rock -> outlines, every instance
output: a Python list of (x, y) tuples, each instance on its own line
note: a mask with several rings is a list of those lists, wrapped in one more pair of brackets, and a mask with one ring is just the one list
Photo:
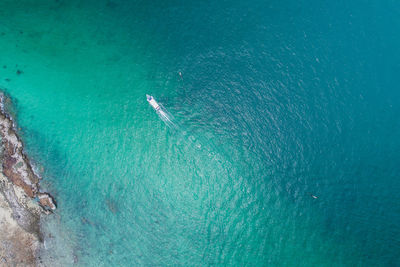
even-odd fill
[(52, 196), (50, 194), (46, 193), (38, 193), (39, 202), (41, 206), (47, 210), (54, 210), (56, 209), (56, 205), (54, 200)]
[(9, 100), (0, 91), (0, 137), (1, 141), (0, 170), (0, 266), (38, 266), (40, 261), (38, 257), (40, 243), (44, 241), (40, 229), (40, 218), (43, 213), (48, 214), (57, 207), (52, 196), (48, 193), (40, 192), (39, 179), (38, 175), (34, 172), (29, 159), (24, 153), (23, 144), (18, 135), (13, 119), (6, 111), (5, 106), (9, 105)]
[(45, 208), (44, 212), (50, 210), (54, 210), (56, 207), (53, 199), (49, 193), (41, 193), (38, 197), (39, 187), (39, 177), (34, 172), (28, 158), (23, 151), (23, 144), (16, 132), (16, 128), (13, 120), (9, 114), (5, 110), (4, 104), (8, 99), (2, 94), (0, 94), (0, 131), (1, 143), (3, 147), (3, 159), (2, 163), (3, 173), (12, 183), (22, 188), (27, 195), (31, 198), (39, 197), (40, 205)]
[(26, 195), (19, 194), (24, 191), (11, 183), (5, 176), (0, 173), (0, 256), (2, 257), (0, 261), (0, 266), (36, 266), (36, 256), (38, 252), (40, 239), (39, 216), (41, 212), (40, 208), (27, 204), (33, 200)]

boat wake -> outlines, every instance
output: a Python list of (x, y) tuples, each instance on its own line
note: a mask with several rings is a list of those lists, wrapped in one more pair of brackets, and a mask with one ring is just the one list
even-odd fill
[[(149, 103), (155, 110), (160, 119), (170, 128), (174, 130), (183, 140), (186, 140), (187, 145), (194, 148), (198, 151), (202, 151), (207, 153), (207, 157), (219, 162), (223, 162), (218, 158), (220, 157), (213, 151), (218, 151), (214, 144), (204, 139), (204, 137), (196, 137), (189, 132), (183, 129), (185, 128), (176, 122), (175, 118), (169, 113), (167, 109), (160, 104), (150, 95), (146, 95), (147, 99)], [(210, 144), (206, 146), (202, 145), (208, 143)]]
[(157, 111), (157, 113), (161, 120), (163, 120), (168, 127), (172, 128), (177, 129), (178, 127), (174, 121), (174, 119), (172, 115), (162, 106), (159, 107), (161, 107), (160, 110)]
[(174, 119), (172, 115), (168, 112), (166, 108), (159, 104), (158, 103), (152, 96), (148, 95), (146, 95), (147, 100), (150, 105), (154, 108), (157, 114), (160, 118), (163, 122), (164, 121), (167, 126), (174, 129), (177, 129), (178, 127), (174, 121)]

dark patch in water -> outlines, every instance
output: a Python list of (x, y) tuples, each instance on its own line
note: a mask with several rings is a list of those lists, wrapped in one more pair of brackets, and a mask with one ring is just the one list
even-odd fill
[(20, 75), (24, 72), (18, 69), (16, 72), (17, 75)]
[(80, 261), (79, 260), (78, 256), (74, 250), (73, 255), (73, 263), (76, 264)]
[(116, 8), (118, 6), (115, 2), (111, 1), (107, 1), (106, 6), (106, 7), (111, 8)]
[(106, 199), (106, 204), (110, 211), (114, 214), (116, 214), (118, 211), (118, 207), (116, 203), (110, 199)]
[(88, 219), (84, 217), (81, 217), (81, 220), (83, 224), (88, 224), (92, 226), (94, 226), (94, 223)]

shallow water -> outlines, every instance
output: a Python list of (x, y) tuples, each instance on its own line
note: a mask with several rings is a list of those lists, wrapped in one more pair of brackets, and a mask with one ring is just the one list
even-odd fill
[[(11, 1), (0, 1), (0, 48), (0, 85), (14, 100), (19, 126), (29, 154), (38, 166), (43, 166), (43, 186), (55, 194), (59, 209), (42, 223), (47, 236), (42, 261), (53, 264), (88, 266), (174, 265), (323, 266), (399, 266), (400, 234), (400, 199), (399, 124), (400, 106), (398, 84), (400, 5), (394, 1), (314, 3), (302, 1), (221, 1), (194, 3), (181, 1)], [(169, 128), (146, 102), (146, 93), (154, 96), (174, 117), (177, 128)]]

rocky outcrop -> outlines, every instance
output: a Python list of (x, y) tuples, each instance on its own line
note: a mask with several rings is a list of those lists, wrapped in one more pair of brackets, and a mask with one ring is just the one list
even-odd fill
[(42, 211), (38, 204), (25, 193), (23, 189), (9, 181), (7, 177), (0, 173), (0, 266), (36, 266), (36, 258), (39, 248), (39, 243), (41, 239), (39, 224), (40, 215)]
[(56, 207), (54, 199), (49, 193), (41, 192), (39, 184), (39, 177), (36, 175), (28, 158), (25, 154), (23, 144), (18, 136), (14, 122), (11, 116), (6, 112), (5, 105), (5, 101), (10, 101), (0, 92), (0, 132), (1, 144), (0, 173), (0, 266), (37, 266), (37, 255), (42, 238), (39, 223), (41, 215), (51, 213)]
[(48, 193), (38, 193), (39, 203), (41, 206), (45, 208), (49, 208), (51, 210), (55, 210), (56, 208), (55, 202), (52, 196)]
[(15, 185), (21, 187), (28, 196), (32, 198), (39, 197), (39, 202), (46, 211), (54, 210), (56, 207), (53, 199), (49, 193), (39, 193), (39, 177), (34, 172), (28, 158), (24, 153), (22, 143), (16, 132), (14, 123), (12, 119), (5, 110), (4, 103), (5, 99), (5, 95), (0, 95), (0, 136), (3, 149), (2, 168), (3, 174)]

